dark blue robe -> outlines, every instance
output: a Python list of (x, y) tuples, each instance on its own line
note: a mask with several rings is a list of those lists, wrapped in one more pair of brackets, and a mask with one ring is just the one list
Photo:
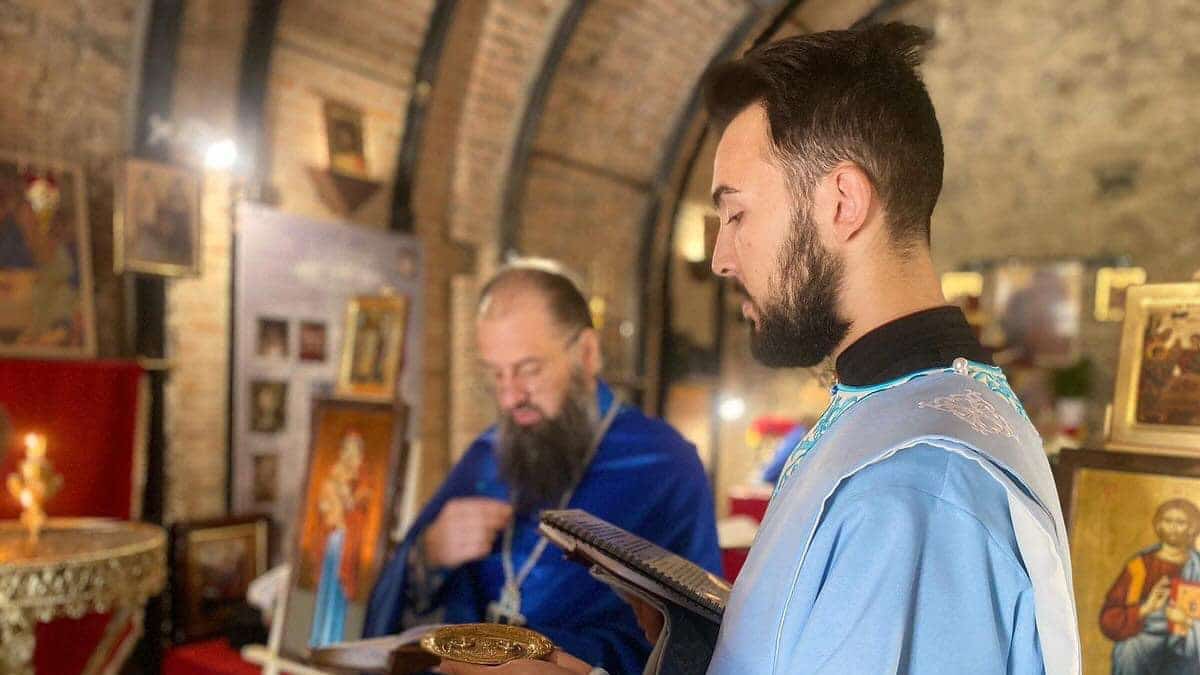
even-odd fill
[[(720, 566), (711, 489), (694, 447), (663, 421), (648, 418), (635, 408), (624, 406), (615, 417), (567, 508), (580, 508), (652, 541), (720, 575)], [(567, 561), (553, 544), (547, 548), (523, 584), (521, 610), (531, 628), (549, 637), (559, 647), (592, 665), (604, 667), (612, 673), (640, 673), (650, 650), (630, 608), (602, 583), (591, 577), (586, 567)], [(372, 592), (364, 630), (364, 638), (400, 632), (406, 596), (406, 565), (411, 544), (422, 534), (450, 498), (480, 495), (508, 501), (510, 492), (499, 476), (495, 453), (496, 431), (490, 428), (472, 444), (390, 557)], [(447, 623), (483, 622), (488, 603), (497, 599), (504, 580), (499, 537), (488, 558), (461, 566), (446, 579), (437, 599)], [(536, 517), (519, 517), (513, 543), (513, 566), (520, 569), (538, 540)], [(611, 391), (601, 382), (597, 396), (602, 414), (614, 402)]]

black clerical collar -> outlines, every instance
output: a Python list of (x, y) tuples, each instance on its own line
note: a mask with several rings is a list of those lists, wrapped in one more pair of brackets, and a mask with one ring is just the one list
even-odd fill
[(983, 348), (975, 337), (961, 309), (953, 306), (943, 306), (914, 313), (875, 328), (854, 342), (839, 355), (836, 361), (836, 371), (839, 383), (851, 386), (868, 386), (880, 384), (919, 370), (947, 367), (958, 357), (988, 364), (992, 363), (989, 353)]

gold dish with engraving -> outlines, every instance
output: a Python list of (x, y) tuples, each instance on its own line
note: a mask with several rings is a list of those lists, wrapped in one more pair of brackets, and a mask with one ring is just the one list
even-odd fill
[(477, 623), (446, 626), (438, 629), (425, 636), (421, 641), (422, 649), (444, 659), (488, 666), (497, 666), (519, 659), (545, 659), (554, 649), (554, 645), (548, 638), (530, 629), (506, 624)]

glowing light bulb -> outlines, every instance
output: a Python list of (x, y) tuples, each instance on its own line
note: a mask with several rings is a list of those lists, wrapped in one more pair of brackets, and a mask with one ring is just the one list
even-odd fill
[(746, 410), (746, 405), (744, 400), (739, 397), (727, 397), (718, 405), (718, 413), (721, 418), (726, 421), (734, 421), (741, 418), (744, 414)]
[(237, 160), (238, 154), (237, 147), (233, 140), (229, 139), (224, 139), (210, 144), (205, 153), (204, 163), (207, 168), (215, 170), (228, 170), (232, 168)]

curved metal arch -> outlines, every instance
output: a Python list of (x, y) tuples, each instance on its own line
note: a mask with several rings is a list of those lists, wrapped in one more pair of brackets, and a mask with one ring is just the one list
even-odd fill
[[(648, 293), (638, 296), (638, 315), (642, 333), (635, 362), (639, 373), (654, 388), (648, 386), (642, 403), (656, 412), (664, 396), (662, 373), (647, 374), (647, 362), (652, 339), (657, 346), (653, 353), (661, 354), (664, 348), (666, 321), (660, 318), (651, 329), (651, 316), (654, 306), (663, 304), (667, 291), (667, 275), (665, 271), (655, 279), (655, 245), (657, 227), (663, 214), (664, 202), (669, 199), (670, 218), (666, 219), (668, 231), (660, 251), (670, 251), (671, 236), (669, 225), (675, 219), (682, 195), (704, 142), (706, 133), (699, 133), (680, 171), (679, 158), (684, 149), (685, 139), (698, 123), (701, 110), (701, 91), (699, 78), (680, 112), (665, 143), (648, 202), (641, 220), (637, 263), (638, 287), (648, 289)], [(710, 60), (704, 71), (729, 58), (755, 34), (750, 46), (756, 46), (777, 32), (803, 0), (788, 0), (784, 6), (770, 16), (763, 25), (764, 8), (748, 12), (746, 16), (728, 35)], [(673, 176), (680, 176), (674, 195), (666, 196)]]
[(415, 67), (412, 88), (406, 112), (404, 131), (398, 149), (389, 230), (410, 233), (414, 231), (414, 219), (412, 190), (419, 160), (422, 149), (429, 95), (435, 83), (443, 50), (458, 4), (458, 0), (438, 0), (432, 11)]
[(537, 77), (531, 87), (516, 139), (503, 192), (498, 251), (502, 261), (509, 251), (515, 248), (523, 197), (523, 189), (528, 168), (534, 140), (557, 69), (590, 0), (572, 0), (561, 15)]

